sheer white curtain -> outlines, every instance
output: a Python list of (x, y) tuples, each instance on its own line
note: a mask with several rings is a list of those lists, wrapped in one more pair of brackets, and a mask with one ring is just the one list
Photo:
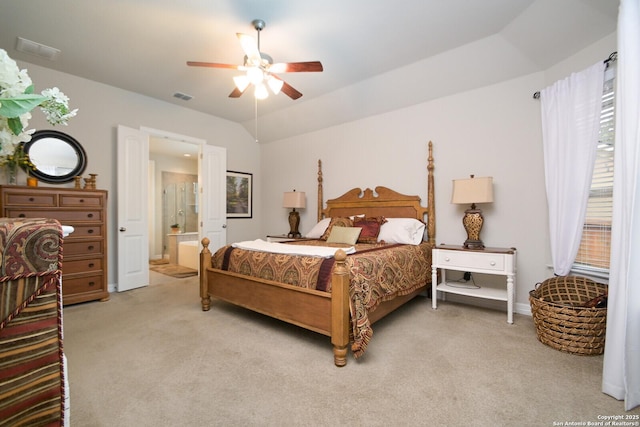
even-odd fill
[(551, 253), (555, 275), (567, 275), (575, 259), (580, 243), (597, 148), (604, 77), (605, 64), (601, 61), (587, 69), (557, 82), (541, 91), (541, 107), (546, 187), (549, 215)]
[(629, 410), (640, 405), (640, 127), (638, 122), (640, 115), (640, 0), (621, 0), (618, 21), (618, 67), (616, 101), (616, 129), (614, 167), (614, 181), (611, 256), (606, 338), (602, 391), (625, 402), (625, 409)]

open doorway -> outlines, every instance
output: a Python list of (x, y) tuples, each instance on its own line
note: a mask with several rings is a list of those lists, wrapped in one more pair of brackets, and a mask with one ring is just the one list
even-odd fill
[(199, 180), (198, 159), (199, 145), (166, 137), (152, 135), (149, 140), (149, 262), (151, 270), (179, 278), (197, 275), (198, 265), (198, 244), (199, 240), (198, 213), (200, 207), (198, 185)]

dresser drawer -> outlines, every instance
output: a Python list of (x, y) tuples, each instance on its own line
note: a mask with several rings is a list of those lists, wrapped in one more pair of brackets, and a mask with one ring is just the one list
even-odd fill
[(50, 193), (34, 194), (15, 192), (5, 192), (4, 197), (4, 206), (19, 206), (48, 207), (55, 207), (57, 200), (56, 194)]
[(103, 226), (98, 224), (94, 225), (86, 225), (66, 224), (74, 226), (74, 231), (65, 239), (65, 243), (69, 239), (77, 238), (94, 237), (103, 237)]
[(102, 258), (95, 258), (93, 259), (74, 260), (68, 261), (63, 261), (62, 266), (62, 271), (63, 275), (68, 274), (80, 273), (91, 272), (100, 272), (102, 269)]
[[(79, 242), (73, 241), (68, 238), (63, 241), (63, 260), (67, 258), (80, 255), (84, 256), (96, 254), (103, 254), (103, 241), (83, 241)], [(66, 262), (63, 264), (66, 265)]]
[(89, 292), (99, 292), (103, 291), (103, 274), (87, 276), (72, 278), (74, 277), (68, 277), (63, 273), (62, 285), (63, 295), (78, 294)]
[(60, 195), (59, 206), (62, 207), (86, 207), (91, 208), (102, 207), (103, 197), (88, 195), (62, 194)]
[(64, 224), (73, 221), (93, 221), (102, 222), (102, 212), (99, 210), (57, 210), (54, 212), (47, 211), (12, 208), (8, 208), (6, 211), (8, 217), (23, 218), (54, 218)]
[(448, 266), (455, 267), (461, 267), (471, 269), (477, 269), (499, 271), (503, 271), (505, 268), (505, 256), (502, 254), (465, 251), (454, 251), (438, 250), (436, 263), (444, 268)]

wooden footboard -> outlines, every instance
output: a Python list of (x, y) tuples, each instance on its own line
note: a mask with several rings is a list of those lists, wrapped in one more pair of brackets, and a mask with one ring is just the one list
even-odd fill
[(210, 241), (205, 237), (202, 242), (204, 248), (200, 256), (200, 296), (203, 311), (209, 311), (211, 304), (211, 298), (216, 298), (325, 335), (331, 338), (336, 366), (345, 366), (348, 349), (350, 321), (349, 300), (349, 274), (345, 264), (346, 256), (344, 251), (338, 250), (335, 256), (336, 263), (332, 277), (332, 293), (302, 288), (273, 281), (249, 277), (235, 273), (211, 268), (211, 253), (208, 247)]

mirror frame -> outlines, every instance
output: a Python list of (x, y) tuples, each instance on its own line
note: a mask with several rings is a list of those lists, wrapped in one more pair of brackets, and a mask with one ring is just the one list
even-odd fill
[(39, 130), (33, 134), (30, 141), (24, 143), (24, 152), (28, 155), (32, 146), (40, 140), (46, 138), (52, 138), (60, 140), (68, 144), (75, 152), (78, 158), (78, 162), (71, 172), (64, 175), (57, 176), (44, 173), (36, 168), (29, 170), (29, 174), (44, 182), (51, 183), (64, 183), (73, 181), (74, 177), (82, 174), (86, 168), (87, 162), (86, 152), (78, 141), (65, 133), (53, 130)]

